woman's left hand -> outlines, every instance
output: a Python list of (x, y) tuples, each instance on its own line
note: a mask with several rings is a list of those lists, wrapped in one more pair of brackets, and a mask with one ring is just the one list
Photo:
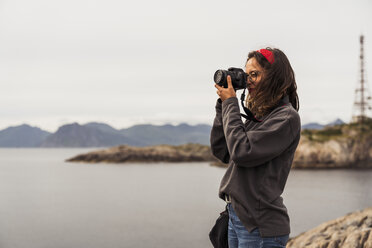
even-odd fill
[(232, 85), (231, 78), (228, 74), (227, 78), (228, 88), (226, 88), (222, 87), (217, 84), (215, 84), (215, 86), (217, 89), (217, 93), (222, 101), (226, 100), (227, 99), (232, 97), (236, 97), (236, 94), (234, 89)]

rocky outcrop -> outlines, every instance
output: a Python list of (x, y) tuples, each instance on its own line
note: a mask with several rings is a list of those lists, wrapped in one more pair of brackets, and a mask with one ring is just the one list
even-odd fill
[(286, 247), (289, 248), (352, 248), (372, 248), (372, 206), (363, 210), (357, 211), (324, 223), (289, 240)]
[(145, 147), (133, 147), (126, 145), (122, 145), (102, 150), (95, 151), (83, 154), (81, 154), (66, 160), (68, 162), (89, 162), (93, 163), (102, 162), (120, 163), (127, 162), (188, 162), (211, 161), (217, 160), (213, 156), (208, 146), (197, 144), (186, 144), (184, 145), (175, 146), (169, 145), (160, 145)]
[(344, 138), (345, 139), (337, 139), (326, 141), (323, 143), (309, 141), (306, 137), (302, 137), (299, 145), (295, 153), (295, 155), (292, 168), (372, 168), (372, 141), (364, 142), (357, 142), (353, 140)]
[(312, 131), (306, 131), (302, 132), (300, 142), (296, 150), (292, 168), (372, 168), (372, 135), (369, 129), (362, 132), (352, 125), (341, 125), (322, 130)]

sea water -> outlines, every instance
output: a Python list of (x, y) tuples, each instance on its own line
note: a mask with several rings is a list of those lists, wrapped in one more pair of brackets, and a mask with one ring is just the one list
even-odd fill
[[(225, 204), (218, 196), (219, 183), (226, 169), (210, 166), (207, 162), (191, 163), (132, 163), (124, 164), (102, 163), (93, 164), (64, 162), (66, 158), (101, 148), (76, 149), (70, 148), (0, 148), (0, 248), (74, 248), (163, 247), (190, 247), (197, 248), (212, 247), (208, 235), (218, 215), (224, 208)], [(282, 196), (290, 217), (291, 229), (291, 238), (324, 222), (363, 208), (372, 206), (372, 170), (298, 170), (292, 169)]]

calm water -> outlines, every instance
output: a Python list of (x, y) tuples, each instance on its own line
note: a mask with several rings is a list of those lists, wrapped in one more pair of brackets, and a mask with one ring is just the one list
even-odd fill
[[(218, 215), (224, 208), (224, 202), (218, 198), (218, 188), (225, 169), (210, 166), (206, 163), (179, 163), (129, 164), (100, 164), (66, 163), (64, 159), (95, 149), (6, 149), (2, 148), (0, 152), (0, 248), (76, 248), (163, 247), (212, 247), (208, 238), (208, 233)], [(372, 206), (372, 171), (322, 170), (313, 171), (291, 170), (283, 196), (291, 221), (291, 237), (316, 226), (326, 221), (356, 210)]]

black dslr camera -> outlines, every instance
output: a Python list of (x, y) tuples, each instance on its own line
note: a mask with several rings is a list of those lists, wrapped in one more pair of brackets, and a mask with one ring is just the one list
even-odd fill
[(214, 75), (214, 79), (215, 83), (222, 87), (226, 88), (228, 87), (227, 80), (227, 76), (230, 75), (233, 87), (235, 91), (241, 89), (245, 89), (247, 86), (247, 74), (242, 69), (238, 68), (231, 67), (227, 69), (229, 70), (217, 70)]

